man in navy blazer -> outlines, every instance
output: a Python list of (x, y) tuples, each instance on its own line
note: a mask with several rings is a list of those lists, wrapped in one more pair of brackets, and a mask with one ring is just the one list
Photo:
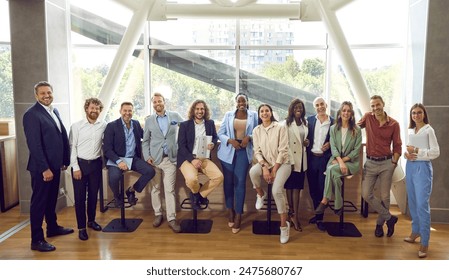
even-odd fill
[[(191, 190), (190, 197), (193, 209), (201, 209), (200, 204), (208, 204), (207, 196), (219, 185), (223, 182), (223, 175), (219, 168), (210, 160), (210, 156), (206, 157), (200, 156), (198, 152), (206, 150), (211, 150), (216, 146), (218, 138), (215, 126), (214, 121), (210, 119), (210, 112), (206, 103), (202, 100), (196, 100), (191, 105), (189, 111), (188, 120), (181, 123), (179, 128), (178, 143), (177, 165), (184, 177), (186, 182), (186, 186)], [(212, 140), (210, 144), (206, 147), (199, 147), (200, 142), (198, 138), (202, 136), (211, 136)], [(202, 186), (198, 180), (198, 172), (201, 172), (210, 179)]]
[(61, 120), (58, 111), (51, 104), (53, 100), (53, 88), (48, 82), (42, 81), (34, 86), (35, 97), (37, 102), (26, 111), (23, 117), (23, 125), (29, 152), (29, 158), (27, 168), (31, 175), (32, 193), (30, 204), (31, 244), (31, 249), (43, 252), (53, 251), (57, 248), (45, 240), (42, 227), (44, 216), (47, 224), (47, 237), (69, 234), (74, 232), (74, 230), (57, 225), (56, 207), (59, 188), (61, 170), (65, 170), (70, 163), (70, 151), (67, 133)]
[[(330, 126), (333, 124), (334, 120), (331, 116), (327, 115), (327, 105), (325, 101), (322, 97), (317, 97), (313, 102), (317, 114), (309, 117), (307, 120), (309, 133), (308, 134), (309, 144), (307, 147), (307, 154), (308, 164), (307, 175), (310, 195), (313, 201), (314, 209), (316, 209), (320, 203), (323, 196), (325, 179), (324, 173), (326, 170), (327, 164), (331, 156), (330, 143)], [(316, 223), (318, 229), (324, 231), (325, 229), (323, 221), (324, 214), (317, 214), (309, 220), (309, 223)]]
[(121, 117), (115, 121), (109, 122), (104, 132), (103, 147), (104, 153), (108, 170), (109, 185), (114, 195), (115, 203), (115, 207), (121, 207), (123, 202), (119, 195), (119, 182), (124, 171), (131, 170), (135, 171), (141, 174), (140, 178), (136, 181), (134, 185), (129, 187), (126, 191), (129, 205), (135, 205), (137, 201), (135, 195), (135, 191), (140, 193), (151, 179), (155, 176), (155, 171), (153, 167), (142, 159), (142, 146), (143, 130), (139, 122), (132, 119), (133, 113), (133, 104), (129, 102), (122, 102), (120, 111)]

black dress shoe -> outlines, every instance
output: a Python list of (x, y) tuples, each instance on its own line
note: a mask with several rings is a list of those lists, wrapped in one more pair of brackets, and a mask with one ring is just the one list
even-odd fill
[(398, 217), (393, 215), (391, 215), (391, 218), (386, 222), (388, 230), (387, 231), (387, 237), (391, 237), (393, 235), (394, 231), (395, 224), (397, 223), (398, 219)]
[(96, 231), (101, 231), (102, 229), (102, 228), (99, 224), (94, 221), (92, 222), (88, 222), (87, 225), (90, 229), (91, 228)]
[(317, 220), (316, 216), (313, 217), (309, 220), (309, 224), (316, 224)]
[(191, 192), (189, 195), (190, 200), (192, 209), (197, 210), (201, 209), (201, 208), (199, 204), (199, 198), (198, 200), (199, 193), (195, 194)]
[(315, 213), (316, 214), (323, 214), (325, 210), (328, 206), (328, 204), (324, 204), (320, 202), (319, 206), (316, 208)]
[(88, 240), (88, 235), (86, 229), (83, 229), (79, 230), (79, 239), (84, 241), (87, 240)]
[(61, 226), (59, 226), (55, 229), (49, 230), (47, 230), (47, 237), (52, 237), (61, 235), (65, 235), (70, 234), (74, 232), (74, 230), (70, 228), (65, 228)]
[(202, 197), (201, 194), (198, 193), (199, 203), (202, 205), (206, 205), (206, 207), (209, 203), (209, 201), (207, 197)]
[(338, 209), (336, 209), (334, 210), (335, 214), (339, 216), (341, 216), (342, 215), (344, 211), (343, 207), (342, 207)]
[(56, 247), (49, 243), (44, 240), (39, 241), (34, 243), (31, 243), (31, 250), (36, 250), (42, 252), (47, 252), (56, 250)]
[(316, 221), (316, 225), (319, 230), (322, 231), (326, 231), (326, 229), (325, 225), (323, 221)]
[(136, 197), (135, 196), (135, 191), (130, 191), (130, 187), (131, 188), (130, 186), (126, 191), (126, 193), (125, 191), (128, 201), (128, 203), (131, 205), (136, 205), (137, 201)]
[(376, 225), (375, 234), (376, 237), (380, 237), (384, 236), (383, 225)]

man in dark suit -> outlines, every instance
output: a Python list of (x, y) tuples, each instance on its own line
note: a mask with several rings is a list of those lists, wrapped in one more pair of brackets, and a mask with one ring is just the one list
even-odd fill
[[(308, 164), (307, 175), (309, 187), (309, 191), (314, 205), (315, 210), (319, 205), (323, 196), (325, 177), (324, 173), (326, 170), (327, 164), (331, 156), (330, 143), (330, 136), (329, 131), (334, 119), (327, 114), (327, 105), (325, 101), (322, 97), (317, 97), (313, 102), (317, 114), (309, 117), (307, 120), (309, 133), (308, 134), (309, 144), (307, 147), (307, 154)], [(309, 223), (315, 223), (320, 231), (324, 231), (325, 229), (323, 221), (324, 214), (317, 214), (309, 220)]]
[(23, 119), (23, 125), (29, 151), (29, 158), (27, 168), (31, 174), (32, 192), (30, 207), (31, 241), (31, 249), (43, 252), (53, 251), (57, 248), (45, 240), (42, 227), (44, 216), (47, 224), (47, 237), (69, 234), (74, 232), (73, 229), (65, 228), (57, 224), (56, 206), (59, 188), (61, 170), (65, 170), (70, 163), (69, 154), (70, 153), (67, 133), (61, 120), (58, 111), (51, 104), (53, 100), (53, 88), (48, 82), (42, 81), (34, 86), (35, 97), (37, 102), (25, 112)]
[(119, 184), (123, 171), (132, 170), (141, 174), (140, 178), (136, 181), (134, 185), (129, 187), (126, 191), (129, 205), (135, 205), (137, 201), (135, 194), (136, 191), (140, 193), (151, 179), (155, 176), (155, 171), (152, 166), (142, 159), (142, 146), (143, 130), (139, 122), (132, 119), (133, 113), (133, 104), (129, 102), (122, 102), (120, 111), (121, 117), (114, 121), (108, 123), (104, 133), (103, 145), (104, 153), (107, 162), (109, 185), (114, 195), (116, 207), (121, 207), (123, 202), (120, 198), (119, 193)]
[[(210, 119), (210, 112), (206, 103), (201, 100), (195, 100), (192, 104), (189, 110), (188, 120), (181, 123), (179, 128), (178, 143), (177, 165), (184, 177), (186, 182), (186, 186), (191, 190), (190, 197), (193, 209), (201, 209), (200, 204), (208, 204), (207, 196), (219, 185), (223, 182), (223, 175), (219, 168), (211, 161), (209, 157), (203, 155), (206, 150), (211, 150), (216, 146), (218, 138), (215, 126), (214, 121)], [(206, 146), (201, 147), (200, 136), (211, 136), (211, 142)], [(202, 186), (197, 178), (200, 171), (210, 179)]]

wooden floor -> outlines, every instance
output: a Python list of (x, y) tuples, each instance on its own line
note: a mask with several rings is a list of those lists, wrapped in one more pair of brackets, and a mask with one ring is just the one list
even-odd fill
[[(143, 218), (143, 223), (133, 233), (113, 233), (89, 231), (89, 241), (78, 240), (78, 233), (46, 239), (58, 248), (55, 252), (43, 253), (30, 250), (30, 228), (29, 223), (9, 238), (5, 238), (5, 232), (28, 219), (28, 215), (20, 214), (18, 207), (0, 215), (0, 259), (5, 260), (154, 260), (192, 260), (196, 259), (213, 260), (285, 260), (417, 260), (418, 244), (405, 243), (402, 239), (410, 233), (410, 220), (399, 212), (398, 208), (393, 208), (393, 213), (398, 215), (399, 219), (394, 236), (378, 238), (374, 237), (375, 214), (370, 214), (369, 218), (363, 218), (357, 213), (345, 213), (346, 221), (354, 222), (363, 235), (359, 238), (333, 237), (324, 232), (320, 232), (315, 225), (306, 224), (311, 213), (302, 213), (303, 232), (291, 231), (290, 241), (286, 244), (279, 244), (279, 236), (271, 235), (253, 235), (252, 230), (252, 220), (264, 220), (266, 216), (265, 211), (245, 214), (241, 232), (233, 235), (227, 225), (225, 213), (206, 211), (198, 213), (200, 219), (213, 219), (212, 231), (208, 234), (175, 234), (169, 228), (166, 221), (158, 228), (152, 228), (153, 212), (145, 210), (126, 210), (127, 218)], [(429, 253), (426, 260), (449, 260), (449, 224), (432, 224), (432, 228)], [(58, 213), (58, 221), (60, 225), (76, 228), (75, 214), (73, 207), (67, 207)], [(104, 213), (98, 213), (96, 221), (104, 227), (113, 219), (121, 216), (119, 210), (111, 209)], [(177, 214), (179, 219), (191, 219), (190, 211), (183, 211)], [(337, 221), (337, 216), (329, 212), (326, 217), (327, 221)]]

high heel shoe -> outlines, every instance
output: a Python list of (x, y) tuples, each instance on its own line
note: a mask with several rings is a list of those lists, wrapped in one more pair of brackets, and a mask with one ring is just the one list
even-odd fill
[(405, 242), (411, 243), (415, 243), (416, 239), (421, 236), (419, 235), (421, 234), (415, 233), (412, 232), (410, 236), (405, 238), (404, 239)]
[(236, 214), (234, 220), (234, 226), (233, 224), (231, 231), (232, 229), (232, 233), (236, 234), (237, 233), (240, 231), (241, 220), (241, 216), (243, 215), (239, 214)]
[(300, 223), (299, 220), (297, 220), (294, 214), (295, 213), (289, 213), (289, 220), (291, 224), (296, 231), (302, 232), (302, 228)]
[(234, 223), (235, 215), (235, 210), (231, 208), (229, 208), (228, 211), (228, 227), (232, 228), (234, 226), (235, 222)]
[(421, 258), (425, 258), (427, 257), (428, 247), (429, 246), (424, 246), (422, 244), (418, 252), (418, 257)]

